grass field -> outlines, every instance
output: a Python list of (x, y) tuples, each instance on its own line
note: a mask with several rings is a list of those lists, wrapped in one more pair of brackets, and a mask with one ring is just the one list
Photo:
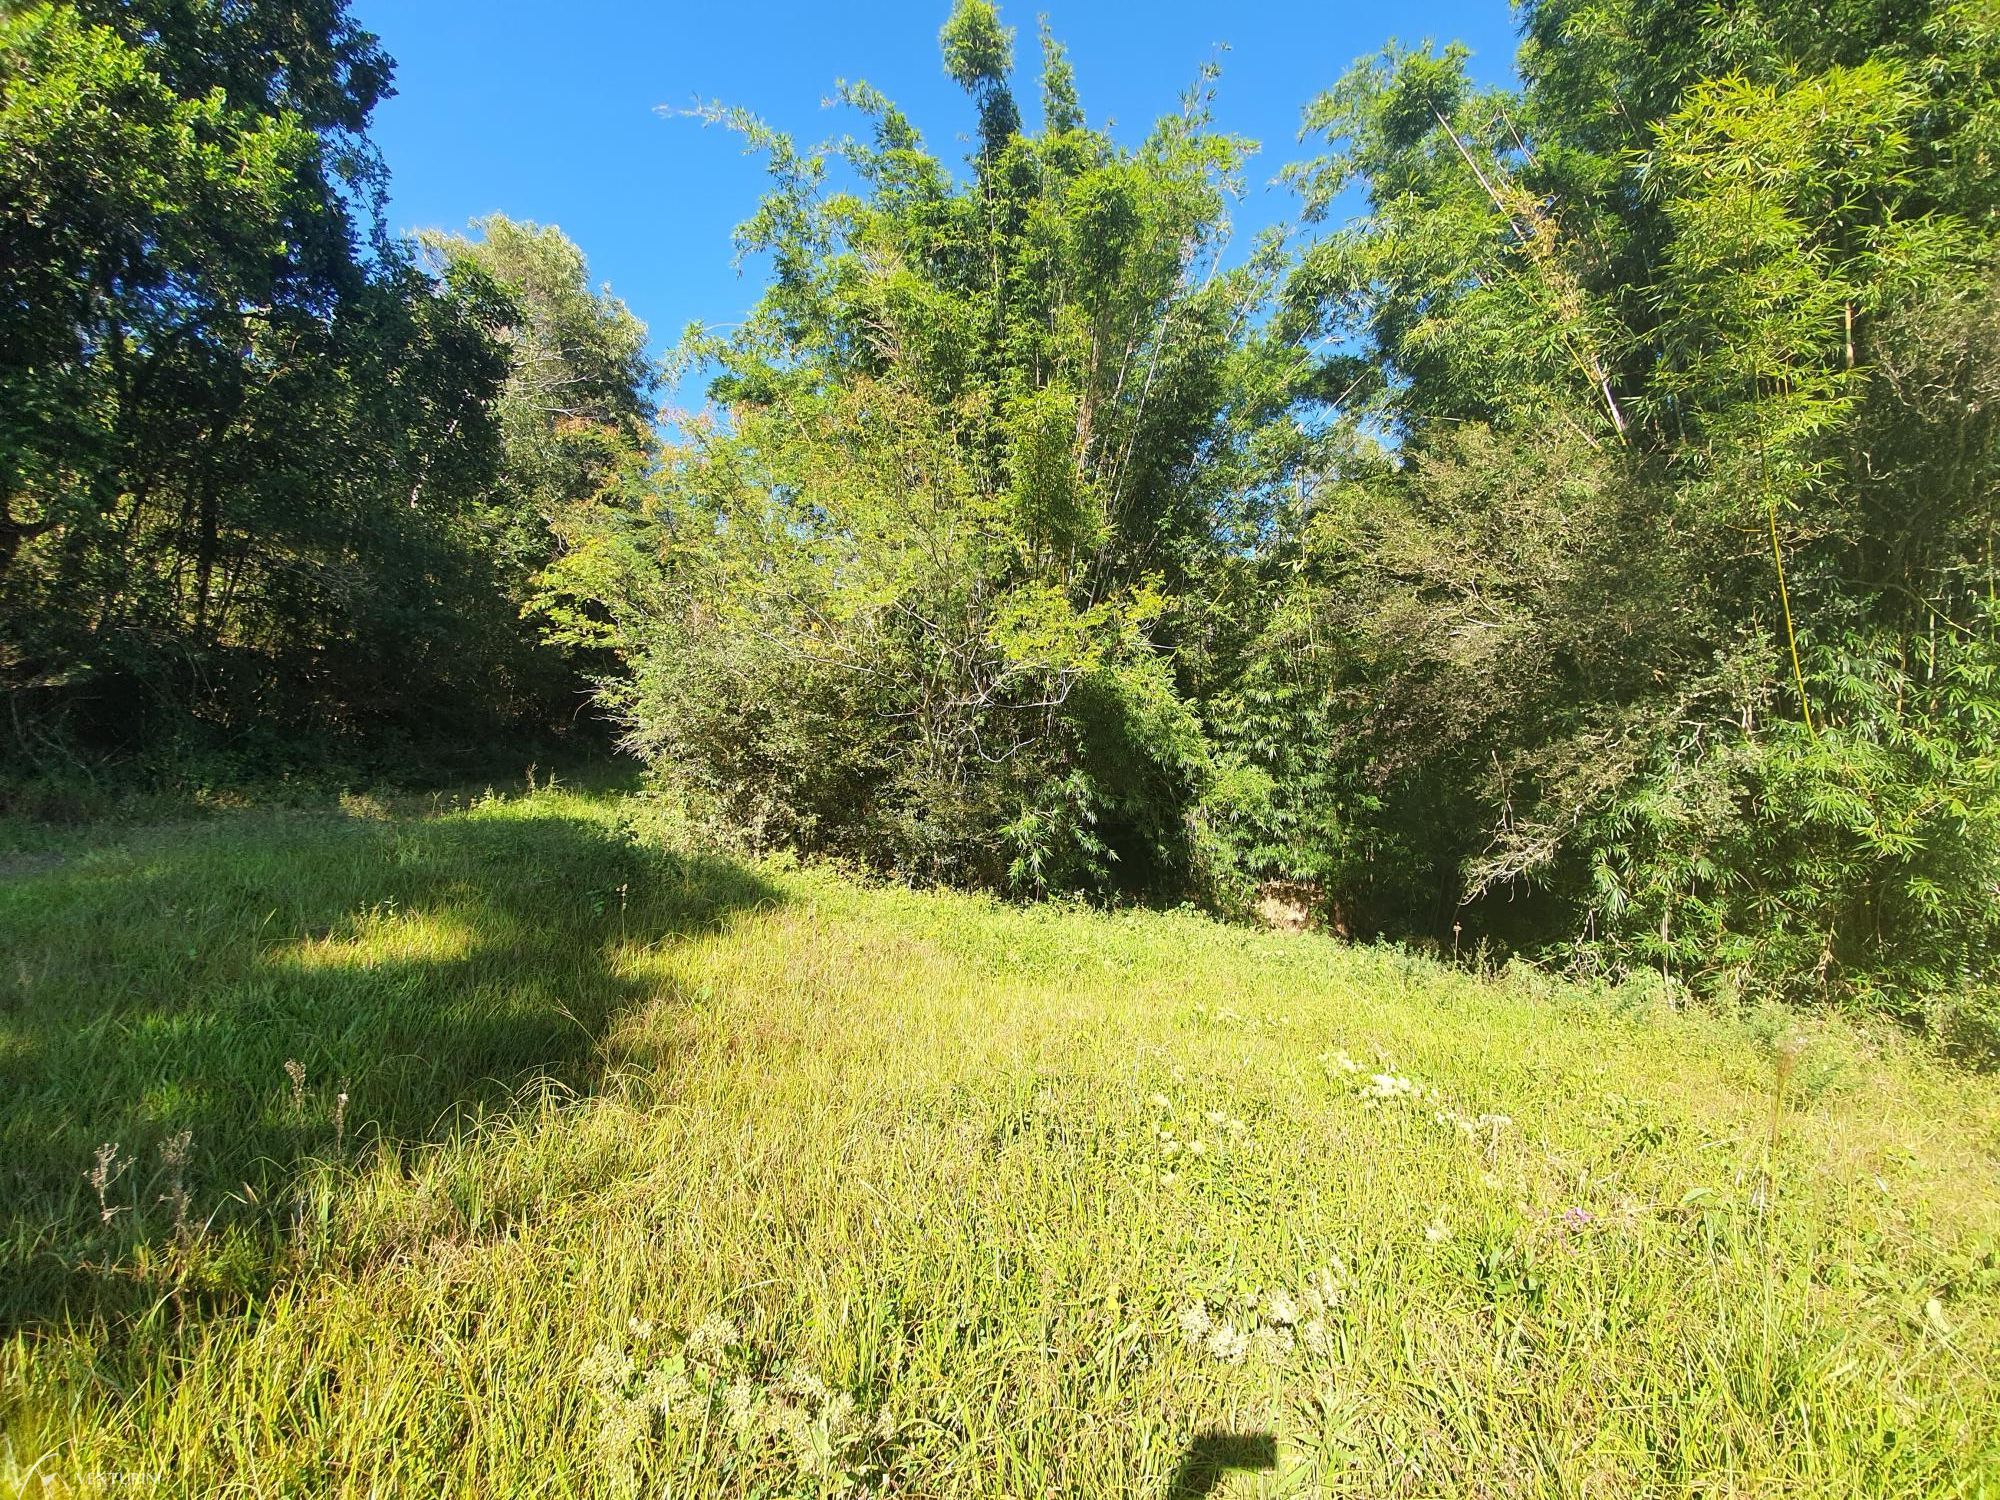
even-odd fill
[(1935, 1062), (1901, 1036), (1825, 1018), (1676, 1010), (1658, 988), (1579, 990), (1515, 968), (1484, 980), (1399, 953), (1232, 928), (1192, 915), (1031, 909), (653, 851), (623, 794), (534, 795), (216, 814), (193, 822), (18, 836), (0, 863), (0, 1492), (163, 1495), (1354, 1496), (2000, 1496), (2000, 1083)]

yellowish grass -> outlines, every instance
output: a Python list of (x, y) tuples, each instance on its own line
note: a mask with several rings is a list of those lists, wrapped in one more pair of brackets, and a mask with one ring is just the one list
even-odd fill
[[(642, 852), (618, 800), (546, 793), (437, 816), (220, 824), (179, 864), (105, 850), (0, 889), (7, 944), (30, 968), (20, 1007), (0, 1014), (23, 1128), (71, 1144), (75, 1180), (26, 1176), (8, 1233), (23, 1283), (0, 1360), (10, 1441), (0, 1468), (30, 1492), (401, 1495), (1135, 1495), (1985, 1495), (2000, 1487), (2000, 1088), (1932, 1061), (1900, 1037), (1832, 1020), (1675, 1011), (1649, 991), (1579, 990), (1518, 969), (1485, 982), (1397, 953), (1233, 928), (1187, 914), (1099, 914), (860, 886), (822, 871), (726, 869)], [(148, 1185), (107, 1228), (83, 1174), (98, 1139), (139, 1151), (180, 1123), (197, 1128), (196, 1231), (174, 1238)], [(166, 972), (132, 955), (178, 925), (209, 936)], [(1775, 1044), (1804, 1038), (1770, 1151)], [(117, 987), (149, 978), (189, 988), (164, 1015)], [(525, 1059), (504, 1043), (510, 1018), (557, 1055)], [(302, 1106), (275, 1060), (311, 1055)], [(355, 1096), (337, 1146), (327, 1120), (336, 1083)], [(96, 1042), (50, 1043), (57, 1004)], [(232, 1113), (209, 1100), (215, 1077), (256, 1098)], [(477, 1058), (388, 1056), (396, 1047), (468, 1048)]]

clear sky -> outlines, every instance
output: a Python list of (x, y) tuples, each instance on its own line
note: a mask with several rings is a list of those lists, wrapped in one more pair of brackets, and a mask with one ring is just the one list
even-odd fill
[[(351, 0), (351, 13), (380, 36), (397, 63), (397, 95), (378, 109), (373, 133), (392, 170), (391, 228), (458, 227), (488, 211), (558, 225), (587, 252), (593, 270), (650, 325), (656, 350), (671, 346), (687, 322), (733, 323), (755, 298), (755, 273), (734, 270), (731, 230), (752, 211), (764, 179), (731, 133), (662, 112), (710, 99), (745, 106), (806, 141), (858, 128), (852, 112), (822, 107), (837, 79), (867, 79), (903, 107), (938, 152), (956, 165), (975, 122), (970, 104), (943, 73), (936, 39), (950, 0), (892, 0), (868, 4), (661, 0)], [(1222, 43), (1218, 125), (1262, 142), (1237, 219), (1245, 245), (1251, 231), (1292, 213), (1290, 195), (1266, 184), (1283, 161), (1294, 159), (1301, 107), (1355, 59), (1388, 41), (1463, 40), (1473, 49), (1474, 76), (1497, 83), (1511, 76), (1514, 20), (1505, 0), (1430, 0), (1420, 8), (1292, 0), (1044, 0), (1055, 34), (1069, 46), (1087, 115), (1129, 143), (1167, 109)], [(1002, 3), (1002, 19), (1017, 28), (1018, 91), (1032, 120), (1038, 57), (1033, 6)]]

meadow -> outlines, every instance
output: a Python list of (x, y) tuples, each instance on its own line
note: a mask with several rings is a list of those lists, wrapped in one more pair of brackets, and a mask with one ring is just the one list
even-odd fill
[(672, 851), (645, 800), (623, 790), (548, 789), (467, 797), (369, 798), (4, 834), (0, 883), (0, 1491), (36, 1494), (622, 1496), (1994, 1496), (2000, 1483), (2000, 1080), (1944, 1062), (1889, 1024), (1793, 1010), (1715, 1011), (1658, 984), (1581, 987), (1519, 965), (1481, 972), (1396, 950), (1232, 926), (1189, 911), (1105, 911), (877, 886), (827, 869)]

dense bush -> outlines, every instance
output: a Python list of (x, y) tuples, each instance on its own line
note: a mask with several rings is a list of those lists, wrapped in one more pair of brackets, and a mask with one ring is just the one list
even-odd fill
[(1202, 808), (1223, 773), (1196, 706), (1202, 685), (1251, 608), (1249, 556), (1264, 521), (1269, 435), (1298, 357), (1256, 330), (1276, 266), (1268, 254), (1225, 266), (1226, 200), (1248, 147), (1210, 129), (1206, 79), (1134, 150), (1085, 125), (1062, 50), (1045, 38), (1041, 131), (1026, 134), (1011, 91), (1010, 35), (980, 3), (961, 6), (944, 33), (947, 66), (977, 104), (982, 128), (968, 178), (954, 179), (895, 108), (862, 86), (846, 96), (872, 123), (872, 140), (807, 151), (744, 115), (727, 117), (767, 154), (775, 187), (742, 239), (776, 268), (755, 314), (727, 340), (696, 339), (686, 354), (711, 361), (723, 419), (697, 424), (670, 457), (644, 515), (606, 520), (559, 571), (572, 598), (596, 600), (634, 668), (622, 701), (632, 741), (704, 819), (767, 842), (833, 853), (919, 878), (965, 881), (1018, 891), (1083, 890), (1173, 899), (1205, 885), (1221, 849)]
[(1651, 965), (1724, 991), (1846, 997), (1907, 1010), (1940, 994), (1969, 1014), (1991, 1005), (2000, 841), (1995, 698), (1993, 341), (1995, 87), (2000, 35), (1974, 6), (1860, 5), (1830, 26), (1816, 6), (1734, 3), (1701, 18), (1650, 0), (1545, 0), (1527, 10), (1520, 93), (1473, 90), (1456, 51), (1389, 54), (1361, 65), (1310, 113), (1336, 150), (1295, 173), (1312, 213), (1365, 180), (1370, 214), (1308, 247), (1286, 287), (1286, 318), (1304, 334), (1362, 343), (1381, 372), (1369, 413), (1393, 437), (1394, 463), (1334, 488), (1301, 530), (1273, 618), (1306, 621), (1303, 705), (1353, 781), (1341, 818), (1319, 823), (1320, 866), (1346, 870), (1344, 900), (1373, 899), (1371, 925), (1474, 933), (1619, 969)]
[[(687, 354), (714, 361), (718, 416), (671, 451), (652, 499), (597, 514), (555, 589), (632, 667), (612, 688), (637, 746), (701, 819), (761, 842), (832, 852), (928, 879), (1238, 902), (1255, 880), (1303, 881), (1341, 928), (1527, 950), (1614, 971), (1656, 967), (1711, 989), (1979, 1009), (1991, 993), (1996, 879), (1993, 382), (1995, 34), (1972, 7), (1863, 5), (1831, 27), (1809, 6), (1737, 4), (1695, 23), (1661, 0), (1545, 0), (1527, 11), (1520, 91), (1475, 90), (1456, 48), (1369, 59), (1307, 113), (1331, 153), (1293, 169), (1309, 228), (1296, 245), (1223, 258), (1226, 192), (1246, 147), (1209, 133), (1205, 84), (1134, 152), (1087, 127), (1062, 53), (1047, 38), (1041, 128), (1030, 132), (1010, 91), (1009, 39), (988, 5), (966, 0), (944, 32), (946, 60), (980, 112), (970, 176), (954, 179), (887, 102), (854, 88), (874, 140), (811, 151), (733, 116), (769, 154), (776, 188), (744, 236), (776, 269), (752, 322)], [(1357, 182), (1370, 211), (1329, 233), (1314, 227)]]

